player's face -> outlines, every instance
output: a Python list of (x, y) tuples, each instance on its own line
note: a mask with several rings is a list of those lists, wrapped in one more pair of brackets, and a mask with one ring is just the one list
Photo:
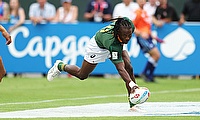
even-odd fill
[(121, 26), (118, 33), (118, 37), (119, 41), (123, 43), (123, 44), (127, 44), (131, 38), (132, 36), (132, 28), (122, 27)]

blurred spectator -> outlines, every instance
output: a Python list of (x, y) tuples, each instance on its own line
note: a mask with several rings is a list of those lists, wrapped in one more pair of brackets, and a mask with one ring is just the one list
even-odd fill
[(51, 22), (54, 18), (56, 13), (56, 9), (54, 5), (49, 3), (49, 2), (46, 1), (48, 0), (37, 0), (37, 2), (36, 3), (32, 3), (30, 6), (29, 11), (29, 17), (31, 21), (35, 24), (40, 23), (43, 21)]
[(1, 0), (0, 1), (0, 21), (5, 21), (9, 19), (9, 7), (8, 3), (4, 2)]
[(72, 5), (72, 0), (61, 0), (62, 7), (59, 7), (56, 14), (55, 21), (55, 22), (68, 23), (72, 23), (77, 22), (78, 12), (78, 7), (74, 5)]
[(178, 17), (177, 12), (176, 12), (174, 7), (168, 3), (168, 0), (159, 0), (160, 5), (158, 6), (153, 17), (153, 22), (156, 26), (160, 27), (163, 26), (164, 23), (168, 23), (174, 21), (178, 21), (179, 18)]
[(89, 21), (94, 22), (98, 22), (107, 21), (111, 19), (112, 15), (112, 7), (110, 2), (106, 0), (92, 0), (88, 3), (86, 11), (84, 14), (84, 18), (88, 20)]
[(157, 0), (148, 0), (148, 2), (146, 2), (145, 6), (144, 4), (144, 9), (147, 13), (149, 16), (153, 16), (154, 15), (157, 8), (158, 5), (159, 7), (159, 1)]
[(186, 21), (184, 20), (189, 21), (199, 22), (200, 20), (200, 12), (199, 14), (200, 10), (200, 0), (187, 0), (184, 4), (182, 12), (180, 16), (180, 19), (179, 24), (182, 24)]
[(9, 6), (10, 8), (10, 14), (9, 18), (10, 22), (14, 24), (14, 25), (9, 28), (9, 32), (11, 32), (16, 28), (23, 24), (25, 21), (25, 13), (23, 8), (21, 7), (20, 6), (19, 0), (10, 0)]
[(122, 17), (127, 17), (132, 20), (133, 20), (134, 12), (135, 10), (139, 8), (138, 4), (134, 2), (132, 1), (134, 0), (122, 0), (122, 2), (115, 5), (113, 12), (113, 18)]

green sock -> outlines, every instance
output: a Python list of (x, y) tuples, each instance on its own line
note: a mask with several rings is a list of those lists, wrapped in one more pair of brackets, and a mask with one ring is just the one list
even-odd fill
[(64, 68), (66, 64), (65, 64), (62, 62), (61, 61), (58, 65), (58, 70), (60, 71), (64, 71)]

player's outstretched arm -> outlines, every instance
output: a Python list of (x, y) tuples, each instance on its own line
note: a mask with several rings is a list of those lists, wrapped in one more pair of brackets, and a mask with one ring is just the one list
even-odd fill
[(128, 73), (125, 69), (124, 67), (124, 63), (122, 62), (115, 64), (116, 68), (117, 68), (118, 72), (122, 78), (125, 82), (126, 83), (126, 87), (128, 91), (129, 94), (134, 92), (137, 87), (138, 89), (138, 85), (134, 83), (131, 79), (131, 78)]
[(12, 41), (10, 34), (9, 34), (5, 28), (1, 25), (0, 26), (0, 31), (1, 31), (3, 36), (6, 40), (6, 45), (9, 45)]

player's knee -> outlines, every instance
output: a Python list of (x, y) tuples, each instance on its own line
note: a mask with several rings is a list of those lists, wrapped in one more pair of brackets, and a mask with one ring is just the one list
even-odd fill
[(160, 53), (161, 52), (157, 51), (156, 50), (155, 55), (158, 61), (159, 58), (160, 60)]
[(160, 53), (158, 53), (158, 59), (160, 59)]

